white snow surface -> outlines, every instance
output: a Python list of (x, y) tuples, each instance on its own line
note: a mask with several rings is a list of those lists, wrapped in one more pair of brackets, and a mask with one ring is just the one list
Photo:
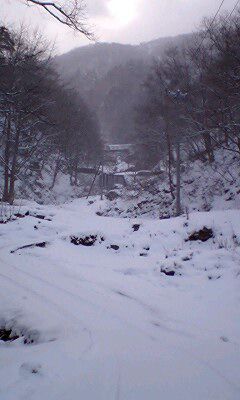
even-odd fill
[[(28, 216), (0, 225), (0, 329), (5, 326), (12, 328), (14, 333), (22, 332), (37, 339), (34, 344), (24, 344), (23, 336), (11, 342), (0, 341), (0, 400), (160, 400), (240, 400), (240, 210), (234, 210), (190, 213), (188, 221), (186, 216), (166, 220), (130, 219), (97, 216), (95, 212), (99, 207), (99, 201), (91, 205), (85, 200), (75, 200), (70, 203), (59, 206), (40, 206), (35, 203), (22, 202), (21, 211), (45, 215), (50, 221)], [(186, 241), (190, 234), (205, 226), (213, 229), (214, 237), (205, 242), (195, 241)], [(90, 247), (71, 244), (70, 235), (82, 237), (88, 234), (98, 235), (96, 243)], [(46, 248), (36, 247), (17, 249), (22, 246), (47, 241)], [(160, 270), (175, 271), (175, 276), (167, 276)], [(134, 231), (133, 224), (140, 224), (139, 231)], [(114, 250), (110, 245), (117, 245), (120, 249)]]

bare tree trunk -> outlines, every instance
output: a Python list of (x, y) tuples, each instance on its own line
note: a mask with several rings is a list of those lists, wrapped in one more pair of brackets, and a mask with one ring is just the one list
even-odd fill
[(178, 137), (177, 142), (177, 149), (176, 147), (177, 153), (177, 163), (176, 180), (176, 216), (180, 216), (181, 214), (181, 156), (180, 141)]
[(9, 201), (9, 182), (10, 168), (9, 164), (10, 158), (10, 150), (11, 140), (10, 142), (11, 136), (11, 119), (9, 114), (6, 118), (6, 123), (5, 130), (4, 134), (6, 135), (6, 140), (4, 154), (4, 184), (3, 197), (3, 201)]
[(166, 129), (167, 146), (168, 150), (168, 170), (169, 186), (171, 194), (173, 199), (175, 199), (174, 190), (173, 180), (172, 175), (172, 164), (173, 158), (171, 140), (169, 130), (169, 124), (167, 120)]
[(60, 155), (59, 153), (55, 166), (54, 173), (52, 183), (49, 189), (50, 190), (52, 190), (55, 184), (57, 176), (59, 172), (60, 163), (61, 159)]
[(224, 134), (224, 141), (226, 146), (230, 145), (229, 144), (229, 136), (227, 131), (225, 129)]
[(214, 156), (212, 142), (211, 136), (208, 130), (209, 125), (208, 124), (208, 111), (206, 103), (206, 99), (204, 99), (204, 115), (203, 120), (206, 131), (203, 135), (203, 138), (207, 155), (210, 163), (214, 162)]
[(74, 164), (74, 183), (77, 187), (78, 183), (78, 161), (75, 161)]
[(19, 147), (20, 132), (20, 128), (18, 127), (16, 131), (16, 135), (15, 140), (13, 152), (12, 164), (10, 176), (9, 196), (9, 198), (8, 200), (10, 204), (13, 204), (15, 192), (15, 184), (17, 169), (17, 162)]
[(237, 141), (238, 145), (239, 152), (240, 154), (240, 137), (238, 137)]
[(212, 142), (211, 138), (210, 133), (206, 132), (203, 136), (206, 152), (208, 156), (209, 161), (210, 163), (214, 162), (214, 155), (213, 151)]

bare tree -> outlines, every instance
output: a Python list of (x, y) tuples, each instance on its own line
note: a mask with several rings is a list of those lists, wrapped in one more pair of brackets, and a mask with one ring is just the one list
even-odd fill
[(94, 40), (94, 35), (87, 23), (86, 12), (85, 14), (86, 7), (85, 3), (81, 0), (71, 0), (59, 2), (60, 1), (36, 0), (24, 0), (29, 5), (34, 5), (40, 7), (58, 21), (63, 24), (67, 26), (75, 31), (79, 32), (91, 40)]

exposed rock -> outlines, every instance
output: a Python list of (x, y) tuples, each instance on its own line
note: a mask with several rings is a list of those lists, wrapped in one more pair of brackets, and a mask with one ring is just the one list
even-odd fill
[(52, 220), (44, 215), (38, 214), (33, 214), (35, 213), (31, 214), (32, 213), (28, 214), (32, 217), (42, 220), (48, 221), (52, 221)]
[(132, 227), (134, 232), (138, 231), (140, 228), (140, 224), (134, 224)]
[(113, 190), (109, 191), (106, 195), (106, 198), (111, 201), (115, 200), (120, 197), (119, 193), (117, 191)]
[(12, 329), (0, 328), (0, 340), (4, 341), (5, 342), (9, 341), (13, 341), (19, 338), (19, 336), (13, 333)]
[(40, 333), (36, 330), (29, 330), (23, 327), (19, 327), (14, 324), (10, 324), (6, 323), (5, 326), (0, 327), (0, 341), (9, 342), (15, 341), (16, 340), (20, 338), (23, 338), (23, 343), (27, 345), (39, 343), (40, 337)]
[(87, 236), (82, 237), (72, 236), (70, 237), (71, 241), (74, 245), (81, 245), (89, 247), (94, 245), (97, 240), (98, 235), (89, 235)]
[(24, 218), (26, 215), (27, 214), (15, 213), (14, 216), (18, 218)]
[(200, 241), (204, 242), (210, 239), (211, 238), (213, 238), (213, 230), (204, 226), (201, 230), (194, 232), (189, 236), (188, 240), (191, 241), (196, 241), (200, 240)]
[(117, 245), (110, 245), (110, 248), (117, 251), (117, 249), (118, 251), (120, 247)]
[(217, 280), (221, 278), (221, 275), (215, 276), (213, 276), (209, 275), (208, 278), (210, 280)]
[(171, 270), (169, 271), (162, 268), (161, 269), (161, 273), (163, 273), (168, 276), (174, 276), (175, 275), (175, 271)]
[(98, 211), (97, 210), (96, 215), (101, 216), (103, 216), (103, 212)]

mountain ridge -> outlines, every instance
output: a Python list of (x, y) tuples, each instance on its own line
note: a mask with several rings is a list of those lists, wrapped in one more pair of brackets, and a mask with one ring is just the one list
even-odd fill
[(55, 57), (55, 64), (58, 72), (65, 82), (82, 96), (89, 106), (97, 115), (101, 129), (103, 140), (108, 142), (117, 143), (121, 143), (131, 141), (136, 134), (135, 121), (135, 111), (141, 97), (143, 91), (142, 86), (148, 75), (154, 58), (161, 59), (167, 48), (172, 46), (183, 47), (193, 40), (195, 33), (183, 34), (176, 36), (162, 37), (149, 42), (144, 42), (137, 45), (103, 42), (80, 47), (76, 48), (65, 54)]

